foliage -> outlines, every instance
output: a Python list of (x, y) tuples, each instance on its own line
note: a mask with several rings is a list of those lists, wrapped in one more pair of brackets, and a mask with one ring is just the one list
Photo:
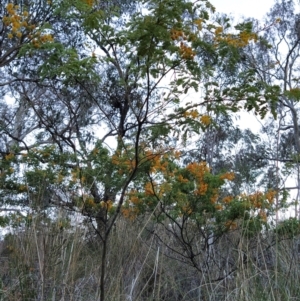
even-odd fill
[(294, 237), (298, 235), (299, 231), (299, 220), (295, 218), (291, 218), (281, 222), (276, 229), (276, 233), (280, 236)]
[[(45, 227), (52, 228), (51, 208), (64, 209), (72, 215), (78, 214), (92, 228), (101, 243), (99, 287), (101, 301), (107, 297), (107, 264), (110, 239), (118, 219), (124, 217), (133, 223), (144, 217), (171, 234), (182, 249), (178, 250), (173, 243), (170, 250), (177, 259), (188, 262), (204, 276), (208, 270), (202, 265), (217, 267), (211, 260), (210, 247), (235, 232), (245, 238), (247, 246), (268, 227), (270, 219), (280, 208), (280, 189), (278, 177), (267, 180), (259, 190), (255, 186), (257, 178), (268, 163), (268, 150), (258, 137), (248, 131), (243, 132), (232, 125), (231, 115), (244, 109), (264, 117), (268, 114), (278, 117), (278, 105), (286, 98), (297, 103), (299, 94), (294, 86), (281, 92), (281, 86), (260, 76), (256, 69), (246, 64), (244, 58), (259, 53), (256, 49), (264, 47), (267, 56), (270, 49), (265, 31), (256, 29), (253, 22), (248, 20), (233, 27), (226, 16), (214, 16), (215, 8), (207, 1), (168, 0), (163, 2), (155, 0), (129, 2), (118, 0), (109, 2), (78, 0), (62, 0), (49, 2), (7, 3), (1, 10), (1, 38), (0, 71), (3, 78), (1, 82), (0, 125), (0, 195), (2, 208), (8, 212), (16, 210), (16, 214), (5, 221), (15, 225), (30, 226), (33, 220), (43, 215)], [(230, 164), (226, 157), (236, 143), (242, 141), (245, 146)], [(239, 267), (231, 263), (222, 276), (214, 272), (215, 279), (225, 279)], [(188, 92), (203, 90), (203, 96), (195, 101), (183, 98)], [(68, 218), (57, 227), (62, 230), (70, 226)], [(36, 298), (37, 292), (31, 292), (22, 298)], [(32, 278), (24, 279), (24, 285), (32, 286)], [(163, 232), (155, 233), (155, 239), (160, 240)], [(13, 98), (13, 106), (6, 102), (7, 97)], [(247, 185), (252, 187), (245, 193), (242, 188)], [(204, 242), (205, 247), (199, 251), (199, 244)], [(193, 150), (194, 137), (197, 149)], [(205, 151), (200, 150), (201, 143)]]

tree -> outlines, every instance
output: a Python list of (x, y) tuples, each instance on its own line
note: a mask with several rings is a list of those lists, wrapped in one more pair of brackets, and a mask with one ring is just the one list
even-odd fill
[[(298, 110), (298, 70), (297, 59), (299, 55), (299, 46), (298, 15), (294, 13), (297, 5), (294, 1), (277, 1), (266, 16), (265, 22), (268, 26), (263, 35), (263, 39), (258, 43), (252, 45), (248, 45), (243, 53), (245, 57), (244, 68), (255, 73), (255, 77), (259, 81), (261, 86), (266, 86), (276, 88), (277, 90), (276, 96), (279, 102), (273, 107), (278, 117), (276, 121), (270, 120), (269, 125), (265, 125), (263, 131), (268, 136), (271, 143), (268, 153), (263, 156), (265, 160), (271, 160), (273, 167), (273, 177), (278, 189), (284, 190), (284, 188), (299, 191), (298, 167), (299, 139)], [(296, 185), (291, 185), (286, 183), (286, 179), (292, 177), (296, 180)], [(299, 193), (297, 192), (295, 204), (295, 216), (298, 216), (298, 208), (297, 203)], [(259, 26), (258, 21), (250, 20), (255, 24), (258, 29)], [(274, 135), (274, 127), (277, 131)], [(281, 204), (277, 203), (278, 209)]]
[[(11, 88), (17, 104), (16, 110), (3, 103), (1, 130), (3, 134), (1, 167), (3, 171), (1, 181), (2, 205), (29, 205), (33, 211), (44, 211), (51, 206), (62, 207), (69, 210), (80, 212), (91, 224), (96, 223), (95, 230), (101, 241), (102, 261), (100, 287), (100, 301), (105, 300), (105, 285), (107, 245), (116, 220), (122, 213), (130, 218), (140, 211), (153, 211), (157, 219), (164, 216), (176, 224), (181, 231), (186, 231), (194, 220), (198, 231), (205, 227), (204, 235), (207, 243), (210, 238), (210, 233), (223, 234), (253, 206), (256, 215), (245, 220), (259, 221), (257, 229), (265, 222), (265, 212), (259, 210), (264, 205), (270, 204), (273, 198), (273, 191), (237, 199), (231, 204), (231, 196), (220, 191), (226, 179), (232, 179), (234, 174), (216, 168), (212, 174), (205, 162), (191, 162), (185, 163), (177, 158), (177, 140), (187, 141), (189, 134), (207, 131), (206, 137), (215, 130), (211, 115), (219, 116), (229, 111), (237, 111), (243, 106), (249, 110), (254, 109), (263, 116), (275, 104), (277, 87), (257, 87), (255, 72), (245, 72), (239, 69), (242, 49), (249, 44), (258, 40), (258, 34), (253, 32), (250, 22), (236, 26), (237, 34), (231, 34), (229, 20), (223, 19), (214, 24), (208, 17), (214, 10), (209, 2), (193, 3), (188, 1), (172, 0), (163, 3), (153, 0), (145, 2), (142, 13), (137, 5), (119, 1), (114, 5), (79, 0), (74, 2), (60, 1), (40, 4), (28, 3), (29, 11), (8, 3), (3, 18), (3, 39), (15, 54), (2, 67), (8, 78), (2, 85), (4, 94)], [(201, 79), (204, 83), (205, 97), (199, 102), (182, 103), (181, 97), (191, 89), (198, 90)], [(40, 9), (46, 15), (34, 27), (27, 29), (28, 20), (39, 14)], [(27, 36), (14, 27), (15, 19), (22, 22), (21, 28)], [(191, 249), (187, 256), (193, 261), (195, 252)], [(216, 218), (213, 230), (207, 226)], [(198, 263), (194, 262), (195, 268), (202, 269)], [(140, 209), (139, 199), (145, 200)], [(182, 224), (176, 221), (181, 216)]]

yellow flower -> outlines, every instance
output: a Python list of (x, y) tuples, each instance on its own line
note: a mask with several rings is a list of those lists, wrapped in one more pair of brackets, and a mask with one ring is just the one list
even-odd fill
[(147, 182), (145, 186), (145, 194), (149, 196), (154, 195), (155, 195), (155, 193), (153, 189), (154, 184), (150, 182)]
[(26, 191), (27, 190), (27, 186), (25, 185), (20, 185), (19, 187), (19, 191), (22, 192)]
[(178, 178), (179, 182), (183, 183), (187, 183), (188, 181), (188, 179), (186, 179), (181, 175), (179, 175)]
[(261, 210), (259, 213), (259, 217), (260, 217), (262, 221), (266, 222), (267, 220), (267, 215), (265, 211)]
[(217, 27), (215, 30), (215, 35), (220, 35), (223, 31), (223, 27)]
[(225, 179), (230, 180), (228, 181), (232, 181), (235, 177), (234, 173), (232, 172), (228, 172), (220, 176), (220, 179), (224, 180)]
[(8, 11), (13, 9), (14, 7), (15, 6), (11, 3), (8, 3), (6, 7), (6, 8)]
[(200, 118), (201, 123), (207, 126), (211, 124), (211, 117), (207, 115), (202, 115)]
[(233, 197), (231, 196), (227, 196), (223, 198), (222, 201), (222, 202), (227, 204), (231, 202), (233, 199)]
[(203, 29), (202, 28), (203, 19), (198, 19), (193, 22), (197, 25), (198, 29), (199, 30)]
[(192, 110), (190, 113), (193, 119), (194, 118), (195, 119), (196, 118), (200, 115), (199, 114), (197, 110)]
[(233, 230), (237, 229), (238, 226), (237, 223), (231, 220), (230, 220), (225, 223), (225, 227), (231, 230)]
[(132, 195), (130, 198), (130, 201), (131, 203), (136, 205), (140, 203), (140, 199), (136, 196)]
[(9, 160), (14, 158), (14, 154), (12, 153), (10, 153), (5, 156), (5, 160)]
[(113, 204), (114, 203), (110, 200), (106, 201), (102, 201), (100, 202), (100, 206), (108, 211), (112, 208)]
[[(219, 196), (216, 192), (210, 199), (210, 200), (214, 205), (217, 201)], [(219, 206), (221, 205), (216, 205)]]
[[(95, 203), (93, 198), (90, 197), (85, 200), (85, 205), (89, 207), (95, 207), (96, 205), (96, 203)], [(101, 205), (102, 207), (102, 204)]]
[(223, 208), (223, 206), (219, 204), (217, 204), (216, 206), (215, 204), (215, 209), (218, 210), (222, 210)]
[(271, 205), (274, 201), (275, 196), (276, 198), (276, 191), (272, 190), (269, 190), (265, 195), (266, 198)]

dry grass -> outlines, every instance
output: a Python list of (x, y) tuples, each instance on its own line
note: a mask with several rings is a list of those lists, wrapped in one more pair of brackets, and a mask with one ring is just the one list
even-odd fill
[[(107, 301), (157, 301), (168, 300), (206, 301), (233, 300), (251, 301), (255, 300), (266, 301), (300, 300), (300, 289), (298, 285), (300, 278), (299, 262), (300, 258), (298, 238), (276, 241), (272, 233), (260, 234), (250, 238), (245, 237), (237, 231), (228, 233), (218, 240), (210, 250), (209, 264), (201, 272), (187, 259), (173, 252), (180, 252), (181, 247), (164, 227), (156, 226), (151, 227), (152, 234), (147, 232), (148, 222), (131, 221), (119, 219), (109, 241), (107, 261), (107, 274), (105, 280)], [(6, 236), (1, 246), (0, 301), (58, 300), (63, 301), (92, 301), (99, 300), (99, 291), (101, 251), (101, 243), (88, 227), (71, 226), (67, 227), (62, 226), (62, 218), (54, 222), (41, 216), (36, 216), (30, 226)], [(208, 249), (202, 248), (201, 241), (192, 241), (201, 250), (196, 259), (198, 263), (204, 260)], [(224, 277), (230, 269), (234, 270), (228, 277)]]

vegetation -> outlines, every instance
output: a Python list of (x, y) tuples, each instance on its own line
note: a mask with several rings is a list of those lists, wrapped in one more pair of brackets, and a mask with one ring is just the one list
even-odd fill
[[(247, 20), (235, 25), (227, 16), (216, 14), (215, 9), (208, 1), (168, 0), (127, 1), (115, 0), (105, 3), (95, 0), (31, 1), (7, 2), (0, 7), (0, 90), (0, 186), (1, 226), (12, 229), (2, 242), (0, 258), (3, 264), (0, 283), (0, 300), (293, 300), (299, 295), (297, 262), (299, 255), (298, 240), (300, 225), (298, 218), (298, 196), (289, 191), (300, 191), (299, 164), (298, 87), (299, 21), (292, 1), (277, 1), (261, 27), (257, 20)], [(253, 112), (262, 119), (262, 133), (253, 133), (250, 129), (242, 130), (233, 120), (245, 111)], [(280, 220), (280, 213), (293, 206), (295, 218)], [(290, 187), (291, 178), (297, 183)]]

